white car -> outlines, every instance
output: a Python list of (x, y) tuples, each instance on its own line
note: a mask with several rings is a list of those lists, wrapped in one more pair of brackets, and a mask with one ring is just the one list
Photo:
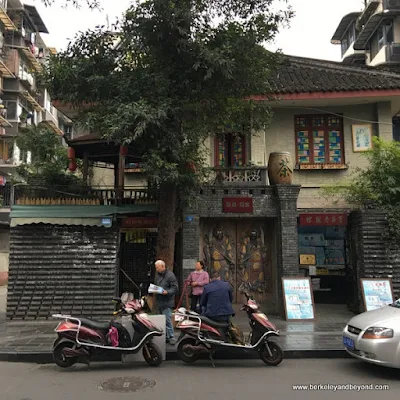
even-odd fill
[(352, 318), (343, 330), (343, 343), (347, 352), (352, 356), (367, 362), (388, 367), (400, 368), (400, 299), (394, 303), (378, 309), (362, 313)]

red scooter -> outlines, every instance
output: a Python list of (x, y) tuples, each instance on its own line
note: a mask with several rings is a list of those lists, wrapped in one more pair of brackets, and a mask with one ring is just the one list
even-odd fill
[(128, 354), (137, 354), (142, 348), (145, 361), (151, 366), (159, 366), (162, 361), (162, 354), (159, 348), (152, 342), (153, 336), (162, 336), (163, 331), (156, 327), (149, 319), (143, 308), (147, 306), (146, 299), (142, 297), (140, 300), (134, 299), (132, 293), (124, 293), (121, 297), (113, 300), (118, 306), (114, 315), (119, 317), (108, 322), (102, 322), (80, 317), (58, 314), (52, 316), (66, 320), (58, 324), (55, 330), (58, 336), (53, 345), (53, 358), (58, 367), (67, 368), (80, 361), (90, 365), (91, 356), (100, 354), (110, 351)]
[(233, 329), (232, 325), (228, 323), (219, 323), (198, 314), (192, 311), (188, 311), (184, 308), (179, 308), (175, 314), (175, 320), (178, 321), (177, 328), (181, 333), (178, 342), (177, 352), (180, 359), (187, 363), (192, 363), (196, 361), (203, 355), (208, 355), (213, 363), (212, 356), (218, 348), (223, 347), (258, 351), (261, 359), (264, 363), (270, 366), (276, 366), (282, 362), (283, 358), (283, 351), (277, 342), (270, 340), (274, 336), (279, 336), (279, 330), (268, 319), (266, 315), (259, 310), (259, 304), (245, 292), (247, 303), (242, 306), (241, 310), (246, 311), (250, 320), (251, 332), (246, 342), (241, 333)]

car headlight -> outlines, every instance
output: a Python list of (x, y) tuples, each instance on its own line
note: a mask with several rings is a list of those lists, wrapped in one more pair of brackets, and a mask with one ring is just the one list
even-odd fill
[(395, 332), (391, 329), (383, 327), (369, 327), (365, 332), (362, 337), (364, 339), (381, 339), (392, 338)]

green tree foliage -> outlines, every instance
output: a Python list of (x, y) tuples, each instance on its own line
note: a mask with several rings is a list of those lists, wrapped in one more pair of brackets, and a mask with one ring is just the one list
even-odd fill
[(61, 144), (61, 137), (45, 126), (42, 125), (38, 126), (29, 126), (20, 129), (19, 135), (16, 138), (16, 144), (23, 154), (31, 153), (31, 162), (28, 164), (25, 163), (19, 166), (17, 171), (18, 175), (26, 181), (35, 178), (50, 186), (73, 186), (83, 181), (76, 175), (70, 174), (67, 169), (68, 165), (68, 161), (66, 148)]
[(386, 142), (378, 138), (374, 138), (374, 148), (364, 154), (369, 160), (369, 166), (365, 169), (357, 168), (353, 175), (345, 182), (334, 186), (328, 186), (323, 189), (324, 194), (330, 198), (343, 198), (349, 203), (355, 207), (364, 208), (373, 208), (382, 210), (386, 212), (388, 216), (389, 228), (389, 235), (396, 240), (400, 239), (400, 143), (396, 142)]
[[(271, 114), (266, 102), (245, 101), (250, 95), (266, 95), (269, 91), (268, 76), (280, 61), (278, 55), (266, 51), (263, 45), (274, 38), (280, 26), (289, 21), (292, 11), (284, 0), (279, 3), (282, 7), (271, 7), (275, 0), (147, 0), (135, 1), (122, 20), (113, 29), (113, 33), (100, 28), (79, 34), (66, 50), (52, 57), (44, 77), (52, 97), (84, 109), (78, 120), (86, 129), (97, 132), (121, 144), (134, 142), (144, 159), (149, 179), (161, 189), (159, 237), (172, 236), (178, 192), (179, 200), (190, 198), (191, 191), (203, 176), (204, 154), (201, 150), (203, 141), (209, 134), (240, 133), (248, 134), (253, 130), (262, 128), (269, 122)], [(168, 250), (159, 250), (159, 256), (171, 255), (171, 244)], [(165, 211), (170, 221), (163, 220)]]

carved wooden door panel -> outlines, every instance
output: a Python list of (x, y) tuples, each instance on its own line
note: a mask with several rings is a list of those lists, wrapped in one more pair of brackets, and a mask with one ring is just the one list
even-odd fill
[(237, 302), (245, 302), (245, 297), (241, 292), (247, 292), (256, 298), (256, 300), (261, 303), (265, 301), (268, 295), (272, 294), (272, 278), (271, 249), (269, 236), (266, 232), (267, 227), (264, 221), (254, 220), (242, 220), (237, 222), (237, 267), (236, 290), (236, 296)]
[(235, 294), (236, 286), (236, 230), (236, 225), (234, 221), (217, 221), (209, 221), (203, 225), (203, 233), (202, 231), (203, 244), (204, 260), (206, 264), (206, 268), (210, 275), (211, 276), (214, 272), (218, 272), (223, 280), (228, 281), (231, 285)]
[(204, 223), (202, 229), (202, 244), (207, 271), (211, 274), (215, 271), (219, 272), (221, 278), (230, 283), (232, 287), (235, 303), (243, 302), (245, 298), (240, 292), (246, 291), (255, 296), (258, 301), (262, 302), (267, 294), (272, 291), (270, 246), (266, 245), (265, 226), (263, 221), (252, 220), (222, 220), (218, 221), (214, 220)]

